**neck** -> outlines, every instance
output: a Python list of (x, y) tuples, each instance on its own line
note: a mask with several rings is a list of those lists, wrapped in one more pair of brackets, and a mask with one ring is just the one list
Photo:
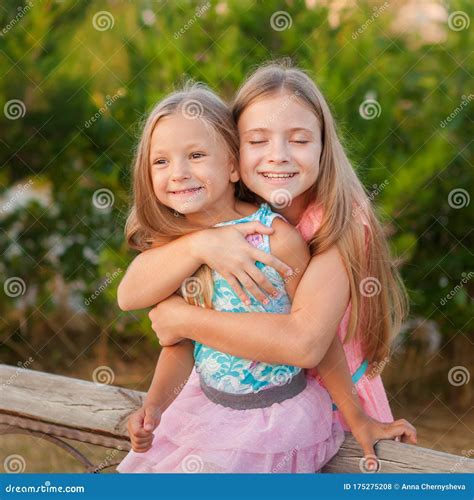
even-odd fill
[(312, 200), (309, 191), (308, 191), (293, 199), (289, 206), (279, 209), (274, 207), (273, 210), (279, 213), (285, 217), (293, 226), (299, 223), (304, 212)]
[(202, 211), (190, 214), (186, 214), (186, 219), (193, 224), (203, 227), (211, 227), (218, 223), (227, 221), (237, 219), (250, 214), (255, 209), (252, 205), (242, 202), (235, 198), (233, 190), (230, 194), (226, 193), (219, 201), (214, 203), (213, 206), (202, 210)]

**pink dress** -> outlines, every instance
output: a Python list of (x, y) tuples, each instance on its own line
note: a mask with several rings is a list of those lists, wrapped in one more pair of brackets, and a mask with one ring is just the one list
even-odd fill
[[(390, 407), (385, 389), (380, 374), (369, 379), (365, 373), (355, 385), (363, 408), (368, 416), (383, 422), (393, 422), (394, 419)], [(323, 211), (322, 207), (312, 203), (306, 209), (296, 227), (307, 243), (314, 235), (317, 230), (320, 226), (322, 219)], [(360, 367), (364, 360), (360, 344), (353, 339), (343, 345), (349, 369), (352, 375)], [(347, 332), (351, 310), (351, 304), (350, 301), (337, 331), (339, 338), (343, 341)], [(337, 419), (342, 425), (345, 431), (350, 431), (341, 413), (337, 409), (334, 412)], [(324, 386), (319, 376), (316, 376), (318, 382)], [(311, 370), (310, 373), (316, 375), (316, 370)], [(363, 219), (361, 222), (368, 225)]]
[(317, 473), (338, 451), (344, 439), (342, 427), (331, 410), (331, 401), (329, 395), (313, 377), (307, 376), (307, 388), (292, 398), (268, 407), (244, 410), (229, 408), (213, 402), (203, 393), (195, 366), (190, 377), (178, 396), (163, 414), (159, 426), (153, 431), (154, 437), (152, 448), (144, 453), (129, 452), (116, 469), (122, 473)]
[[(237, 357), (217, 350), (198, 342), (194, 342), (194, 366), (190, 377), (182, 390), (163, 414), (159, 426), (155, 429), (152, 447), (145, 453), (130, 452), (117, 468), (117, 472), (150, 473), (202, 473), (215, 472), (238, 473), (313, 473), (320, 470), (338, 451), (344, 439), (344, 432), (333, 411), (330, 395), (316, 380), (300, 368), (287, 365), (274, 365)], [(243, 304), (222, 276), (213, 270), (214, 291), (212, 304), (215, 310), (231, 312), (269, 312), (282, 315), (291, 311), (291, 302), (284, 286), (284, 280), (274, 269), (263, 265), (262, 271), (281, 293), (271, 299), (269, 304), (263, 305), (252, 298), (250, 305)], [(241, 219), (226, 222), (218, 225), (258, 221), (269, 227), (277, 214), (272, 212), (268, 204), (263, 204), (256, 212)], [(289, 389), (292, 383), (299, 380), (304, 382), (298, 391), (283, 399), (268, 398), (272, 391)], [(257, 237), (249, 237), (250, 244), (270, 254), (269, 235)], [(228, 403), (237, 399), (266, 402), (255, 406), (247, 404), (236, 406)]]

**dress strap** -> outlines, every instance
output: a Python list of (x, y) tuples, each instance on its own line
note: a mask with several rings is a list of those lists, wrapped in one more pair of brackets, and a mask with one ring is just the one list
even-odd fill
[[(353, 383), (356, 384), (362, 378), (366, 371), (369, 365), (367, 360), (364, 360), (354, 373), (353, 372), (352, 379)], [(333, 411), (338, 410), (337, 406), (333, 403), (332, 407)]]
[(288, 222), (285, 217), (278, 213), (273, 211), (268, 203), (262, 203), (258, 212), (260, 222), (266, 226), (271, 227), (272, 223), (275, 218), (280, 218), (285, 221)]
[(362, 377), (365, 373), (368, 367), (368, 361), (364, 360), (362, 364), (359, 367), (354, 373), (352, 376), (353, 383), (356, 384)]

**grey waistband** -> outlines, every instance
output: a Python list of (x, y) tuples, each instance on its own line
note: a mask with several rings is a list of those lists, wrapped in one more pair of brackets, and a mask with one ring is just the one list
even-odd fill
[(293, 377), (289, 382), (283, 385), (275, 386), (255, 393), (241, 394), (234, 394), (218, 390), (206, 384), (200, 375), (201, 388), (205, 395), (213, 402), (230, 408), (242, 410), (249, 409), (264, 408), (291, 398), (297, 395), (305, 389), (307, 384), (306, 376), (303, 369), (298, 374)]

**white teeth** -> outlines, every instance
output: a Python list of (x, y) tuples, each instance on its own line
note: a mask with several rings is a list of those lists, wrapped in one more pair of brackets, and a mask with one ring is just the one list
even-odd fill
[(185, 190), (179, 191), (171, 191), (172, 193), (177, 194), (177, 193), (181, 194), (185, 193), (194, 192), (199, 190), (203, 188), (201, 187), (197, 187), (199, 188), (193, 188)]
[(295, 176), (293, 175), (297, 175), (295, 173), (287, 174), (282, 174), (266, 173), (262, 173), (263, 176), (267, 178), (289, 178)]

